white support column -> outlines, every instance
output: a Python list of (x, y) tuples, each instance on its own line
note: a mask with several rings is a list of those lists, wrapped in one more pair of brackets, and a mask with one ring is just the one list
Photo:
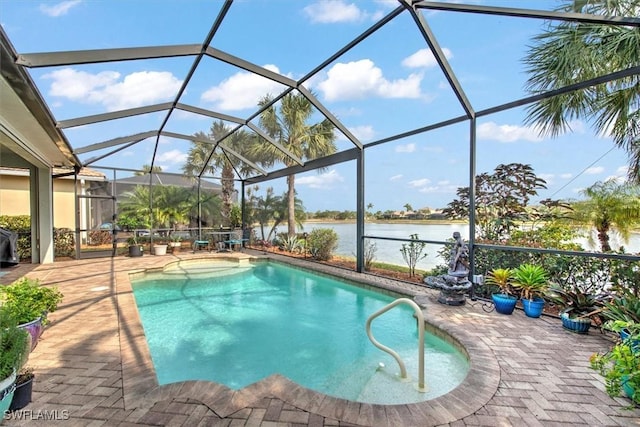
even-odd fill
[(53, 218), (53, 201), (52, 196), (53, 192), (52, 173), (51, 169), (46, 167), (31, 167), (31, 174), (30, 182), (31, 192), (31, 210), (32, 250), (32, 263), (52, 263), (54, 259)]

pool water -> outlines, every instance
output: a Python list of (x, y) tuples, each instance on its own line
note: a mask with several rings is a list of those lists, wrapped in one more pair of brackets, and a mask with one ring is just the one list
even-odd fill
[(278, 373), (303, 386), (328, 395), (368, 403), (410, 403), (431, 399), (452, 390), (463, 380), (468, 370), (467, 359), (450, 344), (429, 334), (425, 336), (425, 381), (430, 391), (423, 393), (416, 391), (418, 372), (417, 328), (412, 308), (399, 305), (372, 322), (372, 334), (380, 342), (396, 350), (405, 362), (411, 382), (398, 381), (399, 367), (393, 358), (372, 345), (364, 331), (367, 317), (395, 299), (389, 296), (304, 270), (270, 262), (242, 266), (232, 262), (211, 262), (205, 274), (200, 265), (196, 272), (183, 268), (163, 274), (153, 273), (131, 283), (159, 383), (164, 384), (187, 380), (212, 380), (237, 390), (273, 374)]

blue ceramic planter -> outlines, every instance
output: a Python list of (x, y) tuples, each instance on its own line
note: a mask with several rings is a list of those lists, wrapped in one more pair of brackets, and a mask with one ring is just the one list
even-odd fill
[(545, 301), (541, 298), (537, 297), (532, 300), (522, 298), (521, 301), (525, 313), (528, 317), (537, 318), (541, 316), (544, 307)]
[(591, 322), (590, 318), (582, 319), (571, 319), (567, 313), (562, 313), (561, 318), (563, 327), (573, 332), (582, 334), (586, 334), (590, 328)]
[(492, 298), (495, 308), (496, 312), (503, 314), (509, 315), (513, 313), (515, 306), (517, 302), (517, 298), (516, 297), (504, 294), (492, 294)]
[(4, 379), (0, 381), (0, 422), (1, 424), (4, 414), (8, 410), (13, 398), (15, 389), (15, 384), (16, 376), (15, 372), (8, 378)]

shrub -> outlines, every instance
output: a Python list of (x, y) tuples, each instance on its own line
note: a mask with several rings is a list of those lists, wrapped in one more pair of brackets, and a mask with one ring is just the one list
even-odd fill
[(59, 229), (54, 229), (54, 254), (57, 256), (72, 256), (75, 250), (75, 240), (74, 236), (73, 231), (67, 228), (63, 228)]
[(400, 251), (403, 257), (409, 268), (409, 274), (412, 278), (415, 274), (415, 269), (418, 261), (425, 258), (428, 254), (422, 254), (423, 251), (427, 244), (424, 242), (420, 242), (417, 234), (410, 235), (411, 243), (403, 243)]
[(332, 256), (333, 251), (337, 248), (338, 240), (338, 234), (332, 229), (314, 229), (309, 234), (307, 238), (308, 250), (313, 258), (322, 261), (329, 260)]
[(4, 380), (19, 370), (28, 355), (28, 334), (26, 330), (18, 328), (16, 322), (6, 310), (0, 308), (0, 380)]
[(88, 232), (88, 244), (95, 246), (108, 245), (112, 243), (112, 235), (111, 231), (103, 230), (94, 230)]
[(37, 319), (43, 316), (43, 324), (46, 319), (46, 314), (55, 311), (58, 305), (62, 301), (63, 295), (54, 287), (49, 287), (41, 286), (39, 280), (24, 277), (8, 285), (0, 287), (0, 300), (2, 303), (2, 308), (20, 324), (24, 324)]
[(290, 235), (281, 235), (280, 240), (280, 245), (283, 250), (293, 253), (301, 251), (302, 245), (297, 236), (293, 235), (289, 236)]
[(31, 221), (29, 215), (18, 215), (14, 216), (0, 215), (0, 227), (18, 233), (17, 248), (18, 258), (21, 260), (29, 260), (31, 257)]
[(370, 270), (376, 254), (377, 250), (377, 246), (376, 242), (366, 239), (364, 245), (364, 266), (365, 270)]

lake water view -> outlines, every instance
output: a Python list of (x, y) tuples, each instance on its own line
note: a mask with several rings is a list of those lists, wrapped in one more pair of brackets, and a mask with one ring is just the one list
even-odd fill
[[(443, 242), (451, 238), (455, 231), (459, 231), (464, 240), (468, 240), (469, 234), (469, 229), (467, 224), (456, 223), (452, 224), (417, 224), (397, 223), (374, 223), (366, 222), (365, 227), (365, 235), (380, 237), (409, 239), (411, 234), (417, 234), (420, 240), (438, 241)], [(334, 254), (342, 256), (355, 257), (356, 247), (356, 223), (328, 222), (306, 222), (298, 232), (309, 232), (318, 228), (331, 228), (337, 233), (339, 238), (338, 247)], [(401, 252), (402, 242), (375, 239), (377, 249), (375, 253), (374, 261), (406, 266)], [(425, 249), (427, 257), (418, 262), (417, 268), (425, 270), (431, 269), (436, 266), (445, 264), (446, 260), (441, 259), (437, 252), (442, 249), (443, 244), (428, 244)], [(626, 245), (617, 235), (612, 235), (612, 247), (616, 249), (623, 244), (627, 253), (635, 253), (640, 252), (640, 234), (634, 232)], [(586, 237), (576, 241), (586, 249), (593, 250)], [(286, 224), (283, 224), (278, 231), (286, 231)]]

